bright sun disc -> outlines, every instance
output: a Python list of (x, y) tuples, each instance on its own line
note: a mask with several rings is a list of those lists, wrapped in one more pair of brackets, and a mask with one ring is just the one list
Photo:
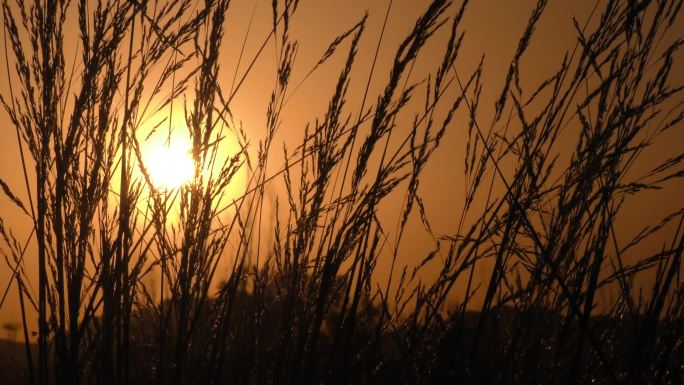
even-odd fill
[(144, 157), (145, 167), (155, 188), (160, 189), (175, 189), (190, 181), (194, 175), (194, 165), (190, 153), (189, 148), (178, 143), (172, 143), (169, 145), (165, 144), (148, 149), (147, 153)]

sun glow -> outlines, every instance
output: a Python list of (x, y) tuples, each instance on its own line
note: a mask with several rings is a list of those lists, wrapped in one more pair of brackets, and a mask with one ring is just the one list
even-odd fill
[[(233, 132), (227, 127), (219, 126), (209, 139), (212, 144), (208, 149), (206, 154), (202, 153), (198, 180), (194, 182), (196, 167), (192, 153), (193, 141), (187, 128), (183, 113), (172, 114), (169, 109), (162, 109), (154, 115), (145, 119), (138, 129), (136, 137), (141, 159), (133, 158), (134, 163), (132, 179), (140, 183), (145, 187), (142, 198), (139, 202), (139, 209), (143, 211), (148, 209), (149, 199), (159, 193), (180, 192), (181, 187), (196, 183), (197, 189), (215, 188), (222, 175), (232, 174), (229, 182), (221, 187), (221, 191), (215, 195), (213, 203), (218, 207), (229, 207), (236, 198), (244, 194), (246, 183), (246, 171), (240, 166), (231, 166), (230, 159), (242, 151), (239, 141), (232, 136)], [(179, 203), (176, 194), (170, 194), (168, 203), (170, 214)], [(238, 171), (231, 173), (230, 168), (222, 171), (222, 167), (239, 167)], [(117, 178), (113, 178), (113, 190), (118, 191)], [(151, 186), (147, 186), (144, 173), (148, 175)], [(230, 210), (226, 210), (227, 216)]]
[(176, 142), (168, 143), (157, 143), (146, 150), (143, 155), (143, 159), (145, 167), (155, 188), (168, 190), (178, 188), (192, 180), (194, 173), (194, 164), (191, 156), (189, 144), (176, 140)]

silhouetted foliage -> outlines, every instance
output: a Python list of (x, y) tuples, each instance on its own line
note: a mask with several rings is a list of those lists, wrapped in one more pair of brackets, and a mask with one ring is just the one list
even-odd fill
[[(553, 75), (531, 90), (521, 80), (524, 60), (548, 1), (539, 0), (520, 39), (503, 85), (488, 84), (481, 61), (466, 74), (457, 72), (468, 2), (431, 1), (398, 46), (385, 75), (373, 65), (368, 77), (354, 70), (368, 17), (336, 37), (304, 80), (338, 54), (344, 59), (323, 117), (312, 117), (300, 144), (285, 143), (282, 161), (273, 159), (280, 146), (274, 140), (284, 121), (299, 44), (289, 32), (299, 0), (272, 1), (272, 30), (242, 74), (228, 87), (218, 79), (229, 0), (29, 1), (2, 1), (7, 62), (12, 87), (0, 93), (2, 105), (18, 137), (28, 197), (22, 197), (0, 180), (3, 193), (32, 221), (35, 255), (27, 252), (0, 217), (0, 243), (21, 303), (23, 347), (7, 347), (23, 376), (7, 376), (5, 381), (38, 384), (311, 384), (552, 383), (677, 384), (684, 378), (684, 286), (681, 263), (684, 246), (684, 210), (674, 211), (627, 242), (615, 233), (626, 199), (680, 180), (683, 151), (638, 177), (633, 169), (657, 136), (683, 127), (682, 85), (671, 83), (683, 37), (676, 28), (682, 0), (596, 2), (594, 23), (575, 23), (577, 40)], [(431, 195), (420, 192), (424, 169), (448, 132), (458, 130), (464, 135), (464, 206), (454, 234), (434, 234), (424, 203)], [(156, 122), (154, 113), (167, 110), (184, 116), (195, 168), (193, 179), (179, 189), (162, 189), (152, 183), (142, 154), (147, 128), (172, 130), (171, 119)], [(275, 47), (277, 81), (270, 93), (264, 138), (251, 138), (232, 115), (231, 103), (269, 44)], [(403, 267), (399, 261), (413, 217), (434, 240), (434, 250)], [(448, 35), (442, 54), (425, 73), (412, 72), (428, 41)], [(483, 126), (479, 97), (484, 87), (502, 87), (491, 126)], [(659, 252), (630, 259), (625, 256), (658, 233), (670, 239)], [(224, 199), (240, 171), (248, 175), (245, 190), (229, 202)], [(397, 195), (398, 223), (387, 223), (379, 213)], [(64, 39), (78, 39), (76, 62), (70, 67)], [(379, 95), (371, 95), (371, 77), (385, 79)], [(351, 82), (367, 82), (362, 95), (349, 95)], [(78, 22), (78, 36), (65, 36), (66, 21)], [(221, 146), (230, 136), (239, 149), (226, 155)], [(29, 334), (34, 328), (31, 312), (37, 313), (37, 341), (33, 345)], [(282, 182), (282, 193), (272, 200), (268, 187)], [(27, 258), (37, 259), (38, 272), (23, 269)], [(264, 214), (266, 204), (274, 206), (272, 217)], [(598, 300), (604, 288), (613, 295)]]

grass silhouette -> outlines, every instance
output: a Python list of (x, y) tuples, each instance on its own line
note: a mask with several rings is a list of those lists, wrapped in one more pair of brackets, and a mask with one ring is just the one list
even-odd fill
[[(370, 93), (384, 36), (380, 35), (368, 78), (357, 70), (368, 16), (335, 38), (301, 83), (290, 84), (299, 45), (289, 32), (300, 3), (296, 0), (272, 1), (272, 31), (246, 62), (247, 69), (228, 86), (222, 82), (220, 54), (231, 1), (2, 1), (8, 87), (0, 97), (19, 144), (26, 198), (2, 181), (3, 194), (33, 223), (28, 249), (0, 218), (2, 250), (21, 304), (23, 375), (7, 380), (34, 384), (405, 383), (557, 383), (676, 384), (684, 377), (682, 253), (684, 249), (684, 210), (674, 211), (627, 241), (615, 234), (627, 197), (667, 187), (681, 177), (682, 152), (639, 176), (633, 171), (657, 137), (682, 128), (682, 86), (672, 82), (683, 37), (675, 30), (682, 1), (602, 1), (591, 14), (600, 21), (583, 25), (575, 19), (576, 41), (552, 76), (525, 92), (523, 61), (548, 2), (540, 0), (533, 9), (502, 84), (488, 84), (481, 62), (468, 73), (457, 72), (469, 3), (432, 0), (396, 49), (379, 94)], [(462, 128), (465, 143), (462, 214), (454, 234), (435, 234), (424, 206), (432, 195), (420, 192), (424, 171), (447, 132)], [(157, 188), (147, 171), (142, 150), (152, 131), (172, 130), (172, 119), (151, 119), (162, 110), (184, 117), (194, 166), (193, 180), (176, 189)], [(291, 94), (333, 58), (342, 58), (324, 116), (312, 119), (298, 145), (275, 143)], [(275, 47), (277, 83), (270, 89), (264, 137), (257, 140), (243, 130), (230, 107), (267, 47)], [(434, 240), (434, 251), (403, 267), (399, 260), (410, 242), (409, 220), (416, 217)], [(413, 74), (416, 60), (440, 33), (449, 36), (427, 74)], [(490, 126), (483, 123), (480, 101), (483, 87), (501, 87)], [(630, 260), (626, 255), (662, 233), (670, 238), (659, 252)], [(78, 21), (77, 54), (71, 66), (65, 46), (67, 20)], [(240, 173), (247, 175), (243, 192), (226, 199)], [(379, 213), (389, 204), (399, 221), (388, 224)], [(268, 187), (282, 182), (282, 191), (273, 200)], [(350, 92), (352, 82), (366, 85), (361, 96)], [(28, 258), (37, 259), (37, 272), (24, 268)], [(227, 155), (222, 146), (229, 139), (238, 149)], [(37, 341), (30, 340), (36, 312)], [(437, 273), (426, 281), (424, 271), (430, 267)], [(612, 289), (610, 298), (598, 298), (603, 289)], [(571, 148), (567, 159), (560, 157), (560, 148)], [(400, 204), (390, 204), (393, 194), (401, 196)]]

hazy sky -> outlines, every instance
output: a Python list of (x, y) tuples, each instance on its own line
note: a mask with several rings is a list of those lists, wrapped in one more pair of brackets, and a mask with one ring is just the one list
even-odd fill
[[(291, 84), (296, 86), (318, 60), (335, 37), (358, 22), (367, 10), (369, 18), (357, 61), (354, 66), (350, 91), (349, 111), (355, 111), (361, 100), (388, 3), (384, 0), (302, 0), (292, 23), (292, 37), (300, 42)], [(499, 95), (508, 66), (536, 0), (473, 0), (467, 9), (464, 19), (465, 41), (456, 66), (462, 77), (474, 70), (481, 57), (485, 55), (484, 83), (479, 122), (483, 128), (489, 129), (495, 98)], [(422, 176), (421, 190), (434, 231), (438, 236), (455, 233), (463, 199), (463, 170), (465, 115), (460, 114)], [(582, 24), (586, 22), (595, 4), (593, 0), (565, 1), (550, 1), (521, 65), (523, 88), (531, 92), (540, 81), (551, 75), (561, 62), (565, 52), (573, 49), (576, 40), (572, 20), (573, 16)], [(233, 0), (227, 20), (220, 79), (223, 88), (230, 89), (237, 61), (253, 9), (255, 18), (247, 39), (243, 58), (237, 73), (239, 78), (271, 29), (271, 1)], [(298, 144), (306, 125), (323, 116), (328, 98), (332, 95), (344, 54), (339, 53), (297, 89), (287, 105), (283, 125), (276, 136), (277, 150), (285, 143), (292, 147)], [(247, 133), (257, 141), (263, 134), (267, 106), (275, 80), (274, 51), (268, 46), (231, 106), (234, 115), (242, 122)], [(380, 48), (378, 65), (370, 86), (369, 98), (374, 101), (388, 78), (391, 60), (399, 44), (429, 1), (395, 0), (390, 11), (387, 30)], [(646, 224), (655, 222), (681, 205), (684, 188), (681, 183), (668, 185), (668, 189), (647, 194), (628, 209), (623, 220), (625, 239)], [(22, 199), (26, 194), (21, 173), (15, 132), (3, 109), (0, 113), (0, 176)], [(448, 33), (447, 25), (420, 54), (411, 82), (419, 82), (439, 64)], [(425, 233), (417, 220), (412, 220), (401, 263), (420, 258), (433, 247), (432, 239)], [(644, 153), (643, 170), (681, 149), (684, 138), (683, 129), (679, 128), (653, 145), (655, 150)], [(24, 241), (30, 232), (29, 220), (21, 215), (4, 195), (0, 195), (0, 216), (20, 241)], [(7, 302), (0, 311), (0, 324), (18, 319), (16, 287), (12, 286)], [(0, 266), (0, 290), (4, 291), (11, 273), (2, 260)], [(390, 206), (383, 207), (382, 216), (390, 223), (396, 222), (399, 211)], [(77, 41), (76, 23), (67, 23), (67, 42)], [(3, 59), (0, 86), (4, 96), (9, 80)], [(25, 262), (29, 272), (36, 268), (36, 259), (29, 249)], [(278, 168), (283, 155), (275, 151), (272, 164), (272, 172)], [(684, 70), (674, 75), (680, 82), (684, 80)], [(74, 57), (73, 47), (65, 58)], [(680, 38), (683, 23), (677, 24)]]

